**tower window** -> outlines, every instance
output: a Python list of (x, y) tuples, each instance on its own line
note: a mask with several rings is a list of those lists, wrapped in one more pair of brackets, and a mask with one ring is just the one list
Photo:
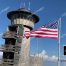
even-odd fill
[(6, 59), (14, 59), (14, 53), (12, 52), (3, 52), (3, 58)]
[(13, 25), (14, 26), (9, 26), (9, 30), (12, 31), (17, 32), (17, 26)]
[(5, 39), (5, 44), (8, 44), (15, 45), (16, 39), (12, 39), (14, 38), (10, 39), (12, 38), (8, 39)]

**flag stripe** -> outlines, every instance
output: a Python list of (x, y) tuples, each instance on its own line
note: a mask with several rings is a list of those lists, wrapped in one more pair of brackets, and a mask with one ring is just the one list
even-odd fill
[(46, 28), (42, 28), (35, 31), (41, 31), (39, 30), (43, 31), (52, 32), (58, 32), (58, 29), (52, 29)]
[(36, 31), (34, 32), (30, 32), (32, 33), (28, 32), (24, 33), (27, 34), (36, 34), (34, 33), (39, 34), (48, 34), (55, 35), (59, 33), (57, 32), (46, 32), (40, 31)]
[(48, 35), (42, 34), (44, 35), (40, 34), (32, 34), (29, 36), (47, 36), (51, 37), (49, 36), (58, 37), (58, 35)]
[(41, 32), (39, 33), (34, 32), (34, 33), (30, 33), (32, 34), (36, 34), (35, 33), (38, 34), (41, 34), (44, 35), (42, 34), (47, 35), (59, 35), (56, 33), (44, 33), (46, 32), (42, 33)]
[(41, 38), (48, 38), (57, 39), (57, 37), (53, 37), (49, 36), (51, 37), (47, 36), (36, 36), (34, 37)]
[(30, 32), (32, 33), (43, 34), (58, 34), (58, 32), (52, 32), (40, 31), (33, 31), (35, 32)]

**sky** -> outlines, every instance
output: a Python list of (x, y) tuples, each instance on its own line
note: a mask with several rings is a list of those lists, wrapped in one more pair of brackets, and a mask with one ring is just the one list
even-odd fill
[[(60, 51), (61, 59), (66, 59), (66, 58), (63, 54), (63, 46), (66, 45), (66, 28), (65, 30), (66, 22), (66, 0), (0, 0), (0, 45), (4, 44), (4, 39), (2, 39), (2, 35), (5, 31), (6, 32), (8, 25), (10, 25), (10, 21), (7, 17), (7, 13), (10, 11), (18, 9), (21, 7), (30, 8), (30, 9), (33, 13), (40, 9), (41, 8), (42, 10), (37, 12), (36, 15), (38, 15), (40, 19), (38, 23), (36, 24), (35, 25), (34, 30), (45, 24), (47, 25), (51, 23), (55, 20), (61, 18), (61, 44), (60, 49), (61, 49)], [(51, 62), (57, 59), (56, 58), (58, 57), (58, 40), (51, 39), (45, 38), (31, 38), (31, 42), (29, 43), (31, 43), (30, 50), (31, 55), (36, 54), (37, 54), (37, 51), (41, 57), (41, 55), (43, 56), (45, 60), (44, 62), (44, 66), (48, 66), (46, 65), (53, 66), (53, 65), (57, 66), (57, 62)], [(61, 66), (65, 66), (65, 62), (63, 62), (62, 61)], [(29, 7), (29, 3), (30, 1), (30, 5)], [(37, 46), (38, 44), (38, 48), (37, 50)], [(1, 52), (0, 55), (2, 55)], [(25, 7), (24, 5), (25, 2)], [(49, 58), (49, 62), (48, 60)]]

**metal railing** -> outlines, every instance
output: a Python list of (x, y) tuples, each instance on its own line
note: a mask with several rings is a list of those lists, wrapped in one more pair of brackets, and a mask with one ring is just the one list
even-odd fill
[(3, 38), (14, 38), (18, 35), (16, 34), (18, 33), (9, 31), (3, 34)]
[(3, 51), (10, 52), (16, 52), (20, 51), (20, 47), (18, 46), (11, 45), (7, 44), (9, 45), (1, 45), (0, 47), (0, 51), (2, 51), (5, 52)]

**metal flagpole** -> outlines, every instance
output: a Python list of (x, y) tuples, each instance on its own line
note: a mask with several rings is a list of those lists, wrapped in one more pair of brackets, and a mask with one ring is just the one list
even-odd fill
[[(37, 58), (39, 57), (38, 48), (38, 37), (37, 40)], [(38, 66), (38, 59), (37, 60), (37, 66)]]
[(61, 36), (60, 38), (61, 32), (61, 18), (60, 16), (58, 23), (58, 66), (60, 66), (60, 42)]

